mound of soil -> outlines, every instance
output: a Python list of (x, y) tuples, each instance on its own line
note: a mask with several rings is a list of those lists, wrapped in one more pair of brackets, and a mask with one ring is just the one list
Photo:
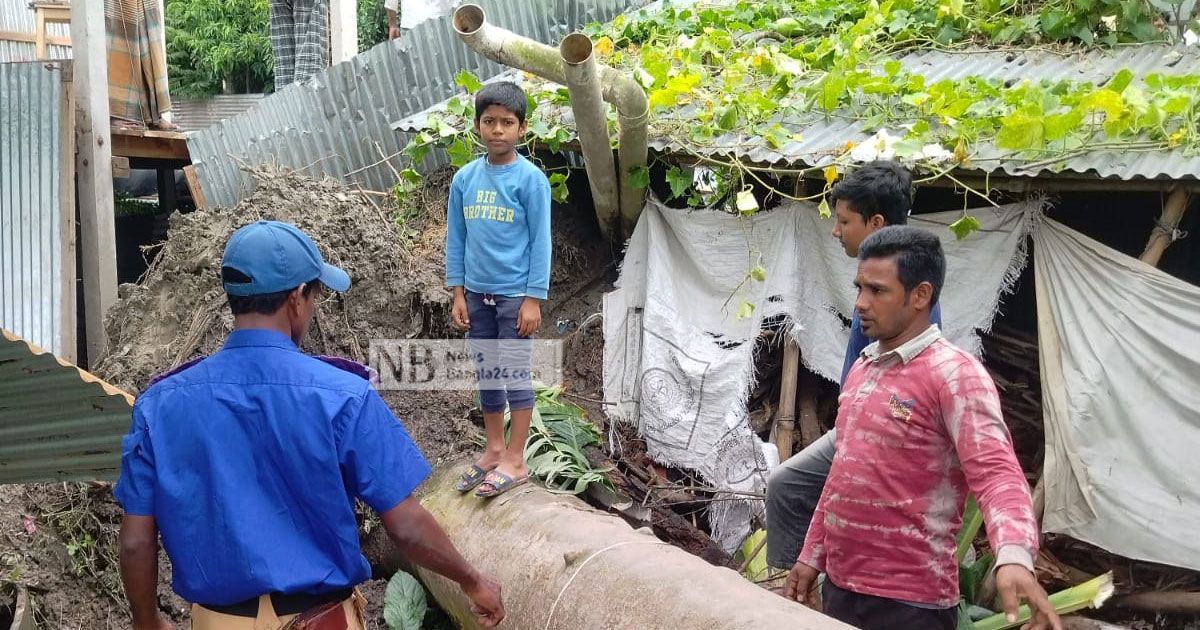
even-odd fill
[[(220, 348), (234, 323), (218, 275), (225, 243), (236, 228), (262, 218), (293, 223), (314, 239), (327, 261), (346, 270), (353, 282), (349, 291), (327, 297), (319, 305), (303, 349), (309, 353), (342, 356), (366, 363), (371, 339), (452, 336), (449, 324), (450, 295), (443, 287), (444, 197), (450, 174), (443, 172), (430, 177), (420, 195), (426, 209), (415, 220), (422, 224), (408, 227), (418, 240), (408, 244), (389, 216), (392, 212), (367, 195), (347, 190), (333, 179), (314, 180), (287, 170), (255, 171), (258, 186), (254, 193), (233, 209), (218, 208), (172, 216), (168, 239), (140, 283), (121, 286), (121, 298), (108, 315), (109, 352), (93, 371), (133, 393), (143, 388), (151, 376), (199, 355), (211, 354)], [(467, 440), (469, 430), (465, 420), (472, 399), (464, 392), (414, 396), (409, 392), (386, 392), (385, 396), (429, 459), (439, 460), (455, 453)]]

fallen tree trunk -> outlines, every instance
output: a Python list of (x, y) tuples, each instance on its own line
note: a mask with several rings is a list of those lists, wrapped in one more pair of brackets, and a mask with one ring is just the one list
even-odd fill
[[(574, 497), (555, 495), (529, 484), (489, 502), (455, 492), (451, 486), (459, 471), (457, 467), (444, 468), (429, 481), (422, 503), (433, 513), (468, 560), (501, 581), (508, 615), (504, 627), (527, 629), (627, 628), (676, 630), (680, 628), (731, 629), (850, 630), (847, 626), (750, 583), (732, 570), (717, 567), (658, 540), (646, 530), (633, 530), (624, 521), (593, 509)], [(477, 628), (469, 611), (469, 603), (456, 584), (430, 572), (418, 569), (418, 575), (443, 608), (465, 628)]]

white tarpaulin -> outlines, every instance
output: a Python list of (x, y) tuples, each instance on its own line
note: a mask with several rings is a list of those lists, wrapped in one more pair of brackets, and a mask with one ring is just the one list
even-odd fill
[(1200, 289), (1047, 219), (1034, 232), (1041, 372), (1047, 447), (1043, 477), (1046, 507), (1043, 529), (1067, 534), (1128, 557), (1200, 570), (1200, 540), (1193, 529), (1200, 520), (1200, 458), (1195, 456), (1200, 433)]
[[(668, 465), (694, 470), (716, 488), (763, 493), (767, 471), (776, 464), (776, 448), (763, 444), (747, 425), (746, 397), (755, 384), (753, 346), (764, 317), (788, 314), (807, 366), (831, 380), (839, 380), (855, 292), (852, 282), (856, 266), (829, 232), (832, 222), (820, 219), (814, 204), (791, 203), (746, 219), (713, 210), (675, 210), (650, 200), (630, 240), (616, 290), (604, 296), (605, 399), (618, 403), (608, 413), (637, 427), (653, 459)], [(929, 228), (941, 237), (947, 254), (948, 278), (941, 301), (946, 333), (951, 340), (978, 355), (979, 342), (975, 329), (988, 330), (1002, 292), (1010, 288), (1024, 266), (1027, 231), (1043, 205), (1040, 201), (971, 211), (983, 228), (958, 242), (945, 226), (962, 216), (959, 211), (913, 217), (911, 224)], [(729, 551), (749, 532), (750, 517), (761, 508), (761, 502), (723, 498), (711, 507), (715, 540)], [(767, 271), (763, 282), (748, 278), (749, 269), (761, 264)], [(749, 317), (737, 318), (737, 310), (744, 301), (756, 306)]]

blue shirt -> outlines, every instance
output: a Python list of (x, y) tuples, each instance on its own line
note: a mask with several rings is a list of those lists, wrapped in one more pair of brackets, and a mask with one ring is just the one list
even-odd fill
[(353, 499), (357, 497), (378, 512), (386, 511), (407, 498), (431, 470), (403, 427), (366, 380), (301, 353), (287, 336), (274, 331), (245, 329), (232, 332), (223, 349), (199, 363), (150, 386), (135, 402), (132, 428), (123, 441), (122, 470), (113, 494), (128, 514), (154, 516), (173, 567), (173, 590), (192, 603), (226, 605), (271, 592), (317, 594), (356, 585), (370, 578), (370, 568), (360, 549)]
[(473, 292), (515, 297), (526, 296), (546, 300), (549, 287), (551, 259), (551, 237), (550, 188), (547, 178), (532, 162), (519, 155), (514, 162), (498, 166), (489, 164), (485, 156), (475, 160), (455, 173), (449, 193), (445, 260), (447, 286), (462, 286)]
[[(872, 341), (863, 334), (859, 314), (855, 308), (852, 317), (851, 328), (841, 376), (841, 383), (844, 383), (849, 372), (854, 363), (859, 357), (865, 347), (869, 345)], [(941, 328), (941, 321), (940, 303), (935, 303), (930, 314), (930, 322)]]

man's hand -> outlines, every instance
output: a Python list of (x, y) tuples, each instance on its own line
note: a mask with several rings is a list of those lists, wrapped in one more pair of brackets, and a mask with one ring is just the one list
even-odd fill
[(534, 334), (540, 326), (541, 320), (540, 301), (535, 298), (526, 297), (520, 307), (517, 317), (518, 334), (522, 337), (528, 337)]
[(461, 585), (465, 593), (470, 599), (472, 603), (470, 610), (477, 617), (480, 624), (485, 627), (493, 627), (499, 624), (505, 617), (505, 612), (502, 601), (500, 584), (492, 577), (479, 573), (471, 580)]
[(817, 580), (819, 573), (815, 568), (797, 561), (793, 566), (785, 582), (783, 596), (789, 599), (797, 601), (817, 611), (821, 610), (820, 601), (816, 592)]
[(389, 32), (388, 36), (389, 40), (397, 39), (400, 35), (401, 31), (398, 26), (389, 26)]
[(1032, 615), (1030, 621), (1022, 626), (1022, 630), (1062, 630), (1061, 620), (1049, 600), (1046, 593), (1032, 573), (1024, 567), (1016, 564), (1007, 564), (998, 568), (996, 574), (996, 585), (1008, 620), (1012, 622), (1018, 619), (1020, 600), (1024, 599), (1029, 605)]
[(464, 292), (462, 287), (455, 287), (451, 314), (454, 325), (461, 330), (469, 330), (470, 325), (469, 318), (469, 312)]

